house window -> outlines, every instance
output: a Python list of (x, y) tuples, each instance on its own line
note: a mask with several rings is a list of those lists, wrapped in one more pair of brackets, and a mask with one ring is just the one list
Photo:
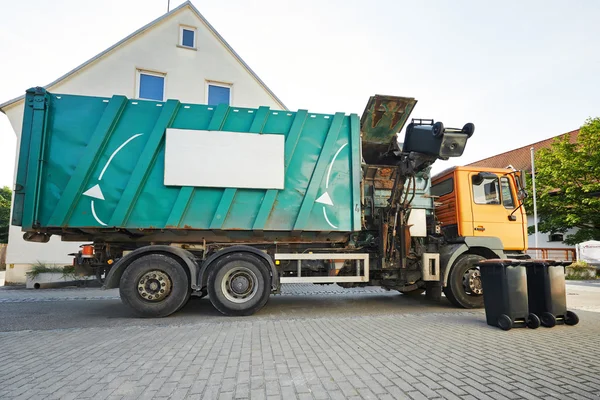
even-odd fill
[(230, 105), (231, 101), (231, 85), (216, 83), (207, 83), (207, 105), (216, 105), (225, 104)]
[(564, 239), (564, 237), (562, 233), (553, 233), (549, 235), (549, 237), (548, 241), (551, 242), (562, 242)]
[(186, 47), (189, 48), (196, 48), (196, 29), (191, 27), (184, 26), (180, 26), (180, 46)]
[(144, 99), (160, 101), (164, 101), (165, 83), (165, 74), (151, 72), (138, 70), (138, 99)]

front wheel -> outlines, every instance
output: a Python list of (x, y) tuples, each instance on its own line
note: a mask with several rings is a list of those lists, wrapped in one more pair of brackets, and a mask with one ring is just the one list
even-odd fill
[(270, 296), (271, 280), (269, 271), (264, 263), (257, 257), (250, 253), (239, 252), (225, 255), (215, 261), (210, 270), (207, 288), (210, 301), (217, 310), (226, 315), (233, 316), (241, 316), (252, 315), (263, 307), (267, 302)]
[(467, 308), (479, 308), (483, 307), (483, 291), (480, 271), (476, 264), (486, 259), (481, 256), (473, 254), (463, 254), (457, 258), (450, 271), (448, 279), (447, 285), (443, 290), (445, 295), (451, 303), (458, 307)]
[(176, 260), (164, 254), (149, 254), (134, 260), (125, 270), (121, 278), (119, 289), (122, 302), (131, 308), (137, 316), (148, 317), (165, 317), (175, 312), (185, 305), (190, 296), (190, 285), (187, 273), (182, 265)]

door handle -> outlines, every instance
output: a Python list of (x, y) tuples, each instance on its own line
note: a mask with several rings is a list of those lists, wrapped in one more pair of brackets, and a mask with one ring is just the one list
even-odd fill
[(474, 230), (483, 232), (484, 230), (485, 232), (485, 228), (482, 226), (478, 226), (474, 228)]

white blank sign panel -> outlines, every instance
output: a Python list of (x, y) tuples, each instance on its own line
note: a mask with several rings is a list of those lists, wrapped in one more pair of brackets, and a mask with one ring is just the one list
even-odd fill
[(165, 164), (164, 185), (171, 186), (213, 187), (238, 188), (269, 189), (284, 189), (284, 135), (272, 134), (260, 134), (217, 131), (175, 129), (168, 128), (166, 134)]

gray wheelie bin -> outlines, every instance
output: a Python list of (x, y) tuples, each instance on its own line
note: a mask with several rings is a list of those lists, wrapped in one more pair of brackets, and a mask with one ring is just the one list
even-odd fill
[(529, 313), (528, 304), (528, 293), (526, 268), (521, 260), (497, 259), (484, 261), (478, 264), (481, 272), (485, 308), (487, 324), (499, 327), (504, 330), (508, 330), (514, 327), (528, 327), (534, 329), (540, 327), (540, 319), (534, 314)]
[(542, 327), (552, 327), (557, 324), (576, 325), (579, 321), (578, 315), (571, 311), (567, 311), (566, 305), (565, 266), (570, 265), (570, 262), (566, 262), (547, 260), (533, 260), (527, 263), (527, 282), (529, 310), (540, 318)]

